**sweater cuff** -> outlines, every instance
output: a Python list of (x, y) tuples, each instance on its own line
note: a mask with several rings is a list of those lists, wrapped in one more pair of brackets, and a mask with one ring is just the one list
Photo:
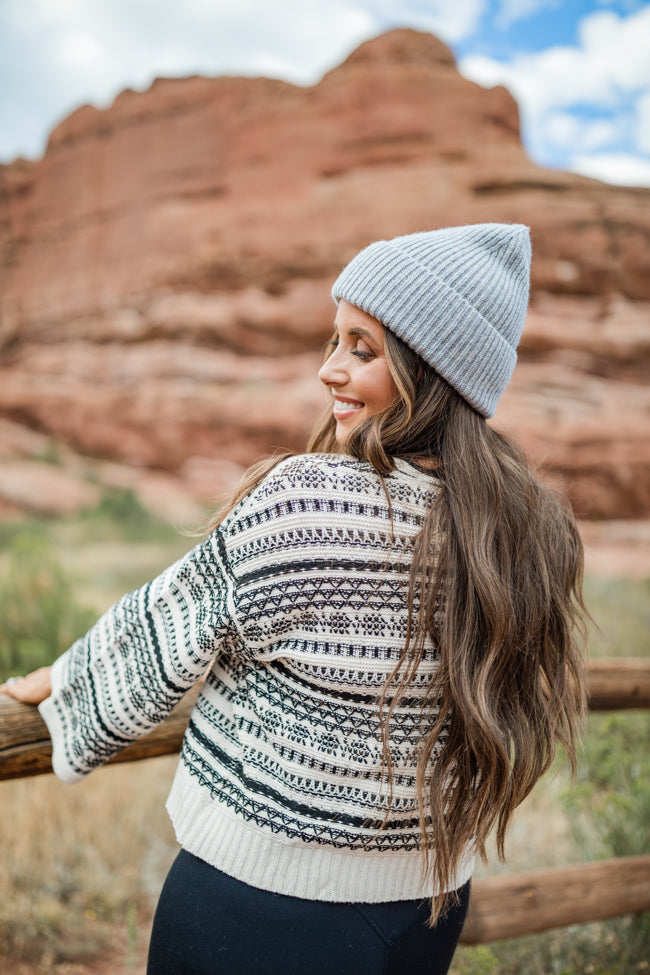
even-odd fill
[(65, 739), (66, 728), (61, 710), (57, 702), (65, 680), (65, 653), (54, 662), (51, 668), (51, 695), (39, 704), (38, 710), (46, 725), (52, 741), (52, 766), (54, 774), (63, 782), (69, 784), (81, 781), (87, 773), (81, 772), (70, 764), (66, 756)]

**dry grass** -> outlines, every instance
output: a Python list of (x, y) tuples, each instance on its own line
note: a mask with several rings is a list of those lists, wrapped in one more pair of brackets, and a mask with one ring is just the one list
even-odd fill
[(44, 963), (74, 962), (99, 952), (106, 952), (118, 926), (134, 953), (149, 934), (139, 926), (150, 918), (160, 887), (177, 847), (163, 806), (177, 759), (168, 757), (103, 769), (75, 786), (63, 786), (52, 775), (0, 784), (3, 818), (0, 853), (4, 869), (0, 875), (0, 960), (0, 967), (28, 959), (40, 972)]

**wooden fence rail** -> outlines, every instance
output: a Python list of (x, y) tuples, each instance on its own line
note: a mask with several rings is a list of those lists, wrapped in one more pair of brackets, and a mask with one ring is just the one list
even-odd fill
[(650, 911), (650, 855), (630, 857), (621, 857), (558, 868), (512, 874), (473, 880), (469, 911), (461, 939), (463, 943), (473, 945), (532, 934), (570, 925), (605, 920), (625, 914)]
[(589, 708), (593, 710), (606, 710), (650, 708), (650, 660), (630, 658), (593, 660), (589, 663), (588, 682)]
[[(625, 914), (650, 911), (650, 860), (649, 856), (625, 857), (565, 867), (473, 880), (470, 908), (461, 941), (473, 945), (545, 931), (572, 924), (603, 920)], [(51, 772), (51, 746), (47, 730), (36, 708), (0, 694), (0, 781)], [(650, 707), (650, 661), (634, 659), (610, 659), (590, 662), (588, 685), (589, 706), (593, 711)], [(199, 687), (188, 692), (167, 719), (153, 732), (124, 749), (111, 762), (133, 761), (178, 752)]]
[[(5, 695), (0, 695), (0, 781), (51, 772), (51, 746), (46, 727), (35, 707), (22, 704)], [(610, 659), (591, 662), (589, 666), (589, 705), (592, 710), (650, 708), (650, 661), (638, 659)], [(114, 758), (113, 762), (133, 761), (178, 752), (190, 713), (198, 692), (196, 688), (187, 693), (168, 718), (157, 728), (148, 735), (129, 746)]]
[[(47, 728), (36, 707), (20, 703), (5, 695), (0, 695), (0, 780), (26, 777), (51, 772), (51, 743)], [(147, 735), (128, 746), (111, 759), (109, 764), (140, 760), (178, 752), (180, 747), (199, 688), (195, 686), (184, 696), (165, 721)]]

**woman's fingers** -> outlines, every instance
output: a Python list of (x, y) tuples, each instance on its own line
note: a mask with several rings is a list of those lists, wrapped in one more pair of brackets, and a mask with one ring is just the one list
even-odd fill
[(4, 684), (0, 685), (0, 692), (9, 695), (22, 703), (38, 704), (51, 694), (50, 667), (42, 667), (25, 676), (9, 678)]

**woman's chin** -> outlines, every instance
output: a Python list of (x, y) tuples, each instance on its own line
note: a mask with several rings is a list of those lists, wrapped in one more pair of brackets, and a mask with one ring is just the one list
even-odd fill
[(336, 427), (335, 434), (335, 438), (339, 446), (345, 446), (350, 436), (350, 434), (355, 424), (349, 424), (338, 420)]
[(345, 446), (348, 440), (352, 431), (363, 421), (365, 415), (349, 417), (341, 420), (337, 420), (335, 434), (335, 439), (340, 446)]
[(349, 435), (349, 431), (344, 431), (339, 429), (338, 424), (335, 434), (336, 443), (340, 446), (345, 446)]

